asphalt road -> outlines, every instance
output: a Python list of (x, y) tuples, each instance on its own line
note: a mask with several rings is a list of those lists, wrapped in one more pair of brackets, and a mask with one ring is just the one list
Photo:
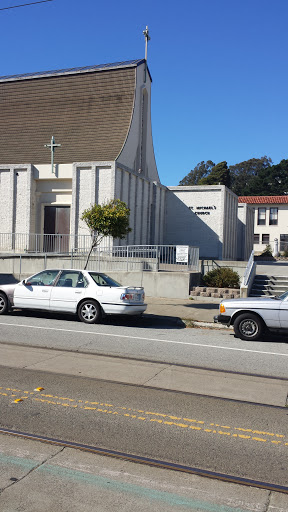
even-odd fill
[[(13, 369), (1, 367), (1, 387), (0, 391), (1, 427), (102, 447), (127, 453), (240, 477), (288, 486), (287, 455), (288, 447), (287, 424), (288, 411), (284, 408), (275, 408), (212, 398), (112, 383), (91, 379), (58, 375), (28, 370)], [(44, 390), (35, 391), (39, 384)]]
[(71, 316), (40, 314), (36, 316), (28, 313), (15, 312), (0, 318), (0, 342), (83, 352), (110, 355), (177, 364), (182, 364), (205, 368), (287, 378), (288, 348), (287, 338), (270, 335), (264, 342), (246, 342), (235, 338), (232, 330), (205, 329), (185, 328), (173, 325), (164, 327), (158, 323), (150, 323), (144, 319), (135, 320), (127, 318), (121, 319), (109, 318), (105, 323), (96, 325), (87, 325), (76, 320)]
[[(160, 460), (167, 464), (172, 463), (221, 474), (288, 487), (288, 461), (287, 409), (165, 390), (47, 372), (0, 366), (0, 427), (86, 444), (137, 456)], [(145, 483), (141, 479), (141, 491), (135, 484), (135, 464), (123, 480), (122, 469), (107, 482), (92, 462), (100, 460), (94, 454), (87, 463), (87, 454), (71, 455), (71, 449), (49, 448), (46, 455), (41, 454), (44, 450), (33, 448), (40, 443), (22, 440), (16, 441), (30, 444), (15, 448), (10, 436), (0, 436), (0, 484), (4, 490), (0, 496), (0, 510), (48, 511), (54, 509), (74, 511), (94, 511), (92, 496), (97, 497), (96, 489), (106, 496), (109, 506), (103, 505), (99, 510), (146, 510), (148, 504), (156, 510), (203, 510), (219, 512), (253, 510), (283, 512), (288, 502), (286, 495), (265, 491), (251, 495), (251, 487), (241, 493), (238, 486), (221, 488), (224, 483), (218, 482), (213, 500), (210, 484), (200, 483), (195, 493), (195, 481), (187, 480), (187, 475), (166, 480), (164, 495), (161, 482), (151, 468), (147, 469)], [(29, 346), (108, 355), (262, 375), (287, 378), (288, 347), (285, 339), (274, 337), (264, 342), (250, 343), (237, 340), (230, 330), (192, 329), (174, 325), (165, 326), (146, 320), (111, 318), (102, 324), (89, 326), (69, 316), (15, 313), (0, 318), (0, 344)], [(114, 466), (109, 457), (106, 462), (99, 462), (106, 475), (112, 475)], [(31, 484), (31, 500), (27, 498), (27, 488), (17, 479), (22, 470), (26, 482)], [(62, 498), (53, 502), (52, 495), (60, 484), (64, 489)], [(128, 483), (136, 490), (127, 494)], [(80, 493), (72, 499), (76, 485)], [(233, 499), (240, 492), (245, 499)], [(71, 499), (65, 502), (65, 489)], [(111, 499), (117, 495), (120, 505)], [(46, 497), (48, 504), (44, 506), (42, 495)], [(122, 504), (127, 497), (129, 505)], [(122, 481), (116, 482), (120, 473)], [(113, 494), (109, 490), (115, 484)]]

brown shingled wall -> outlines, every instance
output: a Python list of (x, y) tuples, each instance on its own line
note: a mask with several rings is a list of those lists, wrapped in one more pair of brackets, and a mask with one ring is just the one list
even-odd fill
[(135, 87), (135, 68), (134, 68), (30, 79), (0, 83), (0, 164), (27, 163), (42, 164), (50, 162), (50, 150), (43, 145), (49, 143), (53, 134), (56, 142), (61, 144), (61, 148), (55, 150), (55, 163), (62, 163), (115, 160), (119, 153), (125, 140), (129, 128), (133, 107)]

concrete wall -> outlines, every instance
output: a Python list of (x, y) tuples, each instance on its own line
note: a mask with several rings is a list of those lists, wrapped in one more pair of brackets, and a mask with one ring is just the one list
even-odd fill
[(0, 233), (27, 233), (31, 230), (32, 196), (32, 165), (12, 165), (10, 166), (0, 166)]
[(150, 180), (160, 182), (155, 159), (153, 146), (151, 122), (151, 79), (148, 71), (145, 75), (145, 65), (144, 63), (136, 68), (136, 84), (133, 114), (129, 131), (127, 135), (126, 141), (116, 161), (120, 167), (124, 166), (136, 172)]
[(91, 207), (94, 203), (101, 204), (109, 201), (114, 198), (115, 180), (115, 166), (114, 162), (95, 162), (91, 163), (77, 163), (73, 164), (72, 191), (71, 231), (72, 235), (89, 235), (89, 230), (85, 222), (81, 220), (81, 216), (84, 210)]
[(166, 199), (166, 211), (164, 244), (192, 245), (200, 247), (200, 257), (220, 259), (229, 258), (237, 259), (237, 209), (238, 201), (237, 196), (224, 186), (220, 185), (218, 186), (188, 186), (168, 187), (168, 191)]
[(115, 198), (125, 201), (130, 209), (130, 226), (132, 230), (126, 239), (114, 241), (114, 245), (138, 245), (163, 244), (163, 232), (165, 208), (165, 202), (166, 188), (157, 182), (152, 182), (146, 178), (126, 168), (117, 165), (115, 173)]
[(243, 203), (238, 203), (238, 213), (237, 236), (237, 259), (241, 260), (248, 261), (248, 260), (253, 249), (254, 223), (254, 209), (250, 205)]
[[(187, 299), (191, 288), (199, 283), (200, 277), (200, 273), (178, 272), (141, 272), (109, 271), (109, 275), (123, 285), (143, 286), (147, 296)], [(13, 274), (16, 279), (22, 279), (41, 271), (46, 268), (71, 268), (71, 261), (69, 258), (41, 257), (33, 257), (29, 256), (20, 258), (19, 257), (0, 258), (0, 274)]]

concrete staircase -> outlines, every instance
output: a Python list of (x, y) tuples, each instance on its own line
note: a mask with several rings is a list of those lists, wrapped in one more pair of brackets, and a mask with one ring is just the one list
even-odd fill
[(288, 291), (288, 276), (280, 276), (256, 275), (253, 282), (252, 288), (249, 295), (251, 297), (271, 296), (278, 295)]

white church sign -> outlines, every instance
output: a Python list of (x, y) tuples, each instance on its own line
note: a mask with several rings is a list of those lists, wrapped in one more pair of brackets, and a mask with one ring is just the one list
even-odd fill
[(188, 263), (188, 260), (189, 246), (176, 246), (176, 263)]

